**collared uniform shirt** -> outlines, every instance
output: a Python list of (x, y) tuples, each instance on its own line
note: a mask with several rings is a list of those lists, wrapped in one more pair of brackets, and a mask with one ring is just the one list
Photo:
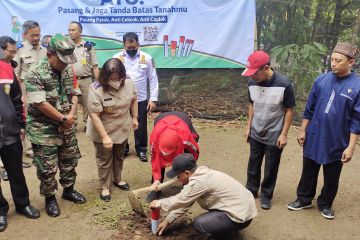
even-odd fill
[(185, 185), (180, 193), (174, 196), (156, 201), (158, 202), (156, 207), (160, 207), (166, 211), (171, 211), (165, 219), (170, 223), (182, 215), (197, 201), (202, 208), (206, 210), (217, 210), (225, 212), (232, 221), (242, 223), (254, 218), (258, 214), (256, 207), (254, 198), (251, 192), (235, 179), (224, 173), (209, 168), (204, 166), (199, 166), (189, 179), (189, 183)]
[(73, 63), (73, 67), (77, 77), (82, 77), (91, 76), (92, 74), (92, 69), (93, 67), (98, 65), (98, 61), (96, 55), (95, 49), (93, 46), (89, 51), (84, 47), (85, 41), (82, 41), (81, 43), (75, 46), (75, 48), (74, 52), (76, 56), (78, 61), (74, 64)]
[[(130, 108), (132, 101), (136, 101), (137, 95), (135, 84), (130, 79), (126, 79), (124, 86), (117, 90), (109, 86), (109, 90), (105, 91), (101, 84), (97, 81), (91, 84), (89, 88), (88, 105), (89, 113), (100, 113), (100, 119), (107, 133), (112, 140), (114, 144), (121, 144), (127, 139), (132, 129), (132, 119), (130, 113)], [(94, 142), (102, 143), (102, 139), (96, 130), (91, 120), (87, 122), (87, 132), (91, 137)]]
[(18, 50), (14, 58), (14, 59), (18, 64), (18, 65), (15, 70), (15, 72), (22, 82), (23, 80), (24, 82), (25, 76), (31, 66), (36, 63), (41, 59), (46, 56), (46, 49), (40, 45), (38, 49), (37, 49), (27, 41), (24, 41), (23, 46), (23, 47)]
[(133, 80), (137, 88), (138, 100), (139, 102), (147, 100), (147, 86), (149, 81), (150, 92), (150, 96), (149, 101), (158, 101), (158, 94), (159, 88), (158, 83), (158, 79), (155, 67), (154, 61), (150, 55), (138, 49), (138, 53), (132, 58), (127, 54), (125, 50), (113, 55), (113, 58), (117, 58), (121, 60), (125, 66), (127, 75)]
[(248, 85), (249, 102), (253, 104), (254, 113), (251, 125), (250, 137), (259, 142), (271, 146), (277, 146), (277, 140), (283, 130), (285, 113), (285, 108), (293, 108), (295, 105), (295, 97), (292, 82), (285, 76), (274, 71), (273, 76), (269, 80), (259, 83), (257, 83), (254, 79), (250, 79)]
[(58, 111), (63, 114), (67, 114), (71, 109), (72, 105), (71, 96), (80, 96), (81, 94), (80, 90), (73, 72), (71, 66), (69, 66), (62, 72), (55, 72), (51, 67), (46, 56), (31, 67), (25, 77), (25, 83), (28, 102), (26, 129), (27, 135), (32, 143), (34, 144), (50, 146), (58, 146), (63, 145), (63, 134), (59, 134), (58, 129), (61, 123), (45, 115), (35, 107), (35, 104), (47, 101)]
[(343, 151), (347, 148), (349, 143), (350, 133), (360, 134), (360, 78), (357, 74), (353, 73), (341, 78), (337, 77), (334, 73), (330, 72), (319, 76), (313, 85), (308, 97), (306, 108), (303, 115), (304, 119), (310, 120), (306, 133), (304, 149), (304, 156), (313, 160), (319, 164), (328, 164), (336, 161), (340, 161)]

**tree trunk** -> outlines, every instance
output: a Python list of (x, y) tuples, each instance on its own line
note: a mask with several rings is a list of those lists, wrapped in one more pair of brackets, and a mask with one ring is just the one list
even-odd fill
[(310, 39), (311, 42), (317, 41), (316, 35), (317, 31), (317, 28), (323, 14), (324, 0), (319, 0), (318, 4), (316, 8), (316, 13), (313, 24), (312, 33)]

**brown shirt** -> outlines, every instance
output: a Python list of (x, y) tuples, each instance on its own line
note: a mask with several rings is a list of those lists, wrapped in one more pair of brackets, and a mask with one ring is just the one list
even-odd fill
[(92, 74), (92, 70), (93, 66), (97, 66), (98, 65), (98, 61), (96, 57), (95, 49), (93, 46), (89, 51), (84, 47), (85, 41), (82, 41), (80, 44), (76, 45), (74, 52), (76, 56), (78, 61), (74, 64), (73, 63), (73, 67), (77, 77), (82, 77), (91, 76)]
[[(88, 103), (88, 107), (89, 113), (100, 113), (100, 118), (107, 133), (112, 140), (114, 144), (121, 144), (127, 139), (132, 129), (132, 119), (130, 113), (131, 102), (137, 99), (137, 93), (135, 85), (132, 80), (126, 78), (124, 86), (117, 91), (111, 87), (109, 87), (109, 91), (105, 91), (99, 82), (92, 83), (89, 88)], [(87, 122), (87, 132), (91, 137), (94, 142), (102, 143), (102, 140), (92, 123), (91, 118)]]
[(255, 217), (258, 213), (256, 207), (254, 198), (251, 192), (236, 180), (228, 175), (219, 171), (213, 170), (203, 166), (199, 166), (189, 179), (189, 183), (185, 185), (182, 191), (177, 195), (157, 201), (157, 207), (160, 207), (166, 211), (171, 211), (165, 219), (170, 223), (186, 212), (191, 207), (196, 200), (202, 208), (208, 210), (219, 210), (225, 212), (231, 220), (241, 223), (245, 222)]
[(15, 70), (15, 72), (22, 82), (25, 78), (25, 74), (29, 71), (28, 70), (33, 64), (37, 62), (41, 59), (46, 56), (46, 49), (40, 45), (38, 49), (37, 49), (30, 43), (28, 41), (24, 41), (23, 46), (23, 47), (19, 49), (14, 58), (14, 59), (18, 64), (18, 65)]

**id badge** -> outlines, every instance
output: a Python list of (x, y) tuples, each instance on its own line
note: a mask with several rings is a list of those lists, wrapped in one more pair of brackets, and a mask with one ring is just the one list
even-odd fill
[(81, 62), (82, 65), (86, 65), (87, 63), (87, 62), (86, 58), (81, 58), (80, 62)]

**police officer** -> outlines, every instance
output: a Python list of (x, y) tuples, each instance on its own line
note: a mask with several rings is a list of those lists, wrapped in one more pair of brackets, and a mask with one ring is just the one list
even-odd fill
[[(33, 64), (37, 62), (42, 58), (46, 56), (46, 49), (40, 45), (40, 39), (41, 35), (40, 31), (40, 27), (38, 23), (34, 21), (26, 21), (23, 25), (23, 32), (25, 39), (22, 46), (16, 54), (14, 59), (17, 63), (17, 68), (16, 66), (15, 72), (20, 82), (21, 87), (22, 91), (22, 95), (25, 97), (26, 96), (25, 91), (24, 81), (25, 75), (28, 71), (28, 70)], [(25, 139), (24, 144), (24, 149), (26, 153), (29, 157), (33, 157), (33, 151), (31, 150), (31, 146), (27, 139)], [(28, 163), (24, 163), (24, 167), (29, 167), (32, 165)], [(26, 105), (26, 99), (24, 99), (25, 103)]]
[[(135, 138), (135, 146), (137, 155), (141, 161), (146, 162), (147, 160), (147, 114), (154, 110), (156, 107), (156, 102), (158, 98), (158, 79), (153, 58), (148, 54), (140, 50), (139, 49), (139, 40), (137, 34), (130, 31), (123, 36), (123, 41), (125, 49), (114, 55), (113, 57), (121, 60), (124, 64), (128, 75), (135, 82), (137, 89), (138, 96), (139, 128), (134, 132)], [(148, 82), (150, 87), (150, 95), (149, 102), (147, 97), (148, 87)]]
[(125, 68), (120, 60), (113, 58), (105, 62), (101, 70), (99, 81), (94, 82), (89, 89), (89, 111), (91, 119), (88, 124), (88, 131), (92, 138), (96, 152), (96, 160), (97, 164), (101, 190), (100, 198), (105, 201), (110, 201), (110, 191), (112, 183), (117, 187), (123, 190), (130, 190), (129, 184), (123, 181), (121, 173), (122, 171), (126, 141), (132, 129), (136, 129), (138, 125), (137, 116), (138, 118), (138, 109), (136, 87), (132, 80), (126, 78), (126, 73)]
[(86, 130), (86, 124), (88, 117), (88, 108), (87, 104), (89, 87), (92, 82), (92, 73), (97, 81), (99, 74), (98, 61), (96, 57), (95, 49), (92, 42), (88, 42), (83, 40), (81, 34), (83, 29), (81, 23), (72, 20), (68, 28), (68, 32), (70, 37), (75, 43), (75, 48), (74, 52), (77, 58), (77, 62), (73, 65), (74, 69), (82, 95), (79, 100), (79, 102), (83, 107), (83, 120)]
[[(2, 61), (5, 57), (4, 51), (0, 47), (0, 120), (0, 128), (2, 129), (0, 132), (0, 156), (2, 159), (4, 166), (8, 173), (11, 191), (16, 209), (17, 212), (29, 218), (34, 219), (40, 216), (39, 210), (38, 210), (30, 205), (29, 196), (29, 192), (27, 187), (23, 170), (21, 166), (22, 162), (22, 146), (21, 141), (24, 137), (24, 130), (25, 124), (23, 112), (24, 112), (23, 103), (21, 99), (21, 91), (19, 83), (10, 65), (7, 61)], [(7, 227), (7, 213), (9, 209), (9, 205), (7, 201), (4, 197), (0, 185), (0, 231), (4, 231)]]
[(26, 76), (25, 81), (28, 103), (27, 120), (26, 131), (33, 147), (34, 153), (34, 164), (37, 168), (37, 174), (40, 181), (40, 191), (41, 195), (45, 196), (45, 202), (46, 210), (49, 216), (55, 217), (60, 215), (60, 210), (55, 197), (55, 193), (57, 189), (57, 182), (55, 178), (58, 166), (60, 171), (60, 183), (64, 188), (62, 198), (78, 204), (84, 203), (86, 201), (85, 197), (73, 189), (75, 183), (76, 175), (75, 168), (80, 157), (80, 153), (75, 135), (74, 118), (77, 110), (78, 98), (81, 94), (72, 70), (68, 65), (76, 62), (76, 57), (74, 53), (75, 44), (68, 38), (60, 34), (55, 34), (52, 38), (47, 49), (47, 57), (42, 59), (32, 67)]

